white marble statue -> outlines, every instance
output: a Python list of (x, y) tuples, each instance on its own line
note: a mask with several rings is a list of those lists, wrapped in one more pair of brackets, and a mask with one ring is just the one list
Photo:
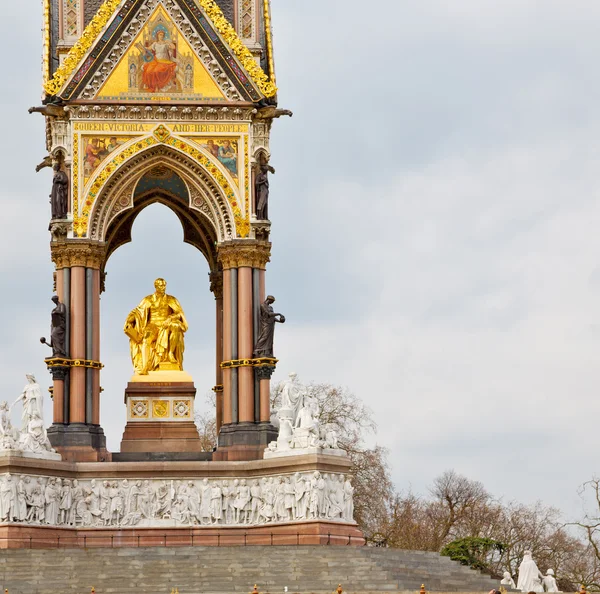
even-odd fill
[(22, 419), (22, 431), (26, 431), (29, 423), (36, 412), (40, 418), (43, 419), (43, 400), (40, 386), (36, 382), (33, 374), (25, 374), (28, 382), (23, 391), (11, 406), (11, 408), (21, 400), (23, 404)]
[(517, 589), (523, 592), (543, 592), (542, 580), (544, 576), (542, 575), (533, 559), (530, 551), (525, 551), (523, 560), (520, 565), (519, 569), (517, 585)]
[(319, 419), (320, 413), (317, 399), (310, 396), (309, 390), (298, 381), (296, 373), (289, 373), (289, 379), (281, 383), (276, 392), (281, 398), (281, 404), (276, 413), (276, 424), (279, 428), (279, 434), (277, 440), (270, 443), (263, 457), (268, 458), (307, 453), (316, 453), (326, 450), (328, 454), (341, 455), (347, 455), (344, 451), (339, 449), (338, 438), (335, 425), (330, 423), (321, 426)]
[(98, 528), (119, 526), (160, 527), (189, 526), (243, 526), (316, 520), (353, 523), (353, 488), (349, 478), (342, 474), (334, 473), (324, 474), (316, 472), (228, 480), (196, 479), (169, 481), (161, 479), (138, 480), (94, 479), (89, 480), (9, 474), (0, 475), (0, 521), (37, 525)]
[[(40, 387), (31, 373), (26, 375), (28, 382), (23, 391), (10, 407), (6, 402), (0, 402), (0, 450), (7, 454), (20, 456), (60, 460), (61, 456), (51, 447), (44, 424), (43, 415), (42, 395)], [(21, 429), (12, 426), (10, 418), (10, 411), (18, 402), (22, 402), (23, 409), (21, 417), (22, 423)]]
[(517, 589), (517, 587), (509, 571), (505, 571), (503, 574), (503, 578), (500, 583), (502, 585), (507, 586), (513, 589)]
[(10, 408), (5, 400), (4, 401), (0, 403), (0, 450), (14, 450), (18, 448), (19, 431), (13, 427), (10, 418)]
[(554, 572), (552, 569), (548, 569), (545, 576), (542, 580), (542, 582), (545, 592), (559, 592), (558, 586), (556, 580), (554, 576)]

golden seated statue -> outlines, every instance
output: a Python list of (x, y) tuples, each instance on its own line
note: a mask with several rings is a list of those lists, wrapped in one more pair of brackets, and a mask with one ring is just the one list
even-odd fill
[(189, 328), (183, 311), (178, 301), (175, 297), (166, 294), (166, 281), (159, 277), (154, 283), (155, 293), (144, 298), (136, 308), (131, 311), (126, 320), (124, 330), (130, 341), (131, 358), (136, 374), (145, 375), (152, 371), (183, 371), (184, 334)]

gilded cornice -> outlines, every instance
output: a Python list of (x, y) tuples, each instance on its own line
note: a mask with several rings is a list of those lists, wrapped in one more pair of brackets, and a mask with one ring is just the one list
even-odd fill
[(233, 241), (220, 244), (218, 247), (218, 261), (221, 263), (224, 270), (235, 268), (246, 267), (265, 269), (267, 264), (270, 260), (271, 250), (271, 243), (259, 241)]
[(85, 267), (100, 270), (104, 263), (106, 255), (106, 243), (72, 240), (51, 242), (51, 258), (57, 270), (59, 269), (75, 267)]
[[(66, 82), (76, 70), (81, 61), (88, 52), (120, 5), (122, 0), (106, 0), (84, 31), (81, 37), (71, 49), (62, 64), (56, 71), (52, 79), (45, 83), (44, 88), (48, 95), (57, 95)], [(272, 97), (277, 93), (277, 88), (257, 63), (251, 52), (241, 40), (232, 26), (224, 15), (215, 0), (196, 0), (235, 55), (241, 64), (265, 97)]]

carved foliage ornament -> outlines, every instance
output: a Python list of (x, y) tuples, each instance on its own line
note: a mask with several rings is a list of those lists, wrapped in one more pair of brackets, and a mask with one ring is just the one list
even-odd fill
[[(81, 61), (91, 48), (121, 3), (121, 0), (106, 0), (87, 27), (78, 41), (71, 49), (61, 65), (55, 72), (53, 77), (44, 86), (46, 92), (50, 95), (57, 95), (66, 82), (77, 68)], [(262, 93), (267, 97), (272, 97), (276, 94), (277, 89), (257, 63), (249, 50), (240, 39), (235, 30), (223, 14), (217, 3), (213, 0), (195, 0), (202, 8)]]
[(265, 269), (267, 264), (270, 260), (271, 250), (270, 252), (271, 244), (267, 242), (245, 242), (241, 243), (228, 243), (220, 245), (218, 249), (218, 258), (225, 270), (233, 268), (246, 267)]
[(51, 257), (57, 269), (67, 268), (76, 266), (87, 267), (99, 270), (104, 262), (106, 251), (106, 247), (104, 243), (100, 243), (79, 241), (59, 241), (51, 243)]

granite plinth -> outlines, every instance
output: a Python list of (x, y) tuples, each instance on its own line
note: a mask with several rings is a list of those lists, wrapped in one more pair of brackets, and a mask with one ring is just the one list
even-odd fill
[(221, 427), (218, 438), (218, 446), (213, 455), (213, 460), (226, 461), (241, 461), (258, 460), (263, 458), (263, 454), (269, 443), (277, 438), (278, 431), (271, 423), (240, 423), (236, 424), (228, 424)]
[(150, 453), (162, 454), (192, 452), (202, 452), (202, 445), (194, 421), (194, 404), (196, 389), (190, 376), (184, 372), (174, 371), (152, 372), (146, 376), (134, 376), (125, 389), (125, 401), (127, 408), (127, 424), (124, 431), (120, 449), (122, 453), (135, 453), (139, 454)]
[(54, 449), (62, 456), (63, 460), (67, 460), (75, 462), (101, 462), (110, 461), (111, 457), (110, 453), (106, 448), (106, 439), (102, 428), (98, 425), (91, 425), (82, 423), (60, 424), (55, 423), (49, 427), (47, 432), (49, 441)]

